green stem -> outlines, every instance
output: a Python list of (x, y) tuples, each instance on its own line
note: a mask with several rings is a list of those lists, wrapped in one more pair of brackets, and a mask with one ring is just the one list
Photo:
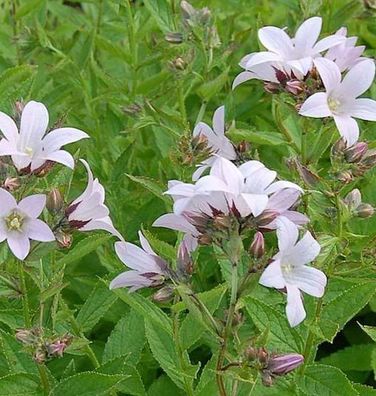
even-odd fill
[(336, 195), (336, 199), (337, 217), (337, 233), (339, 238), (341, 239), (343, 236), (343, 228), (342, 209), (342, 204), (341, 199), (338, 193)]
[(280, 131), (285, 137), (289, 145), (293, 148), (296, 153), (300, 153), (300, 149), (294, 141), (290, 133), (287, 128), (283, 125), (283, 123), (278, 105), (276, 102), (275, 119), (276, 123)]
[[(182, 372), (184, 372), (185, 364), (183, 351), (181, 347), (179, 335), (179, 313), (174, 311), (173, 316), (173, 336), (175, 345), (177, 352), (179, 363), (179, 367)], [(184, 374), (184, 385), (185, 391), (188, 396), (193, 396), (194, 394), (193, 390), (192, 385), (189, 381)], [(174, 306), (180, 300), (179, 296), (176, 296), (174, 302)]]
[(231, 286), (231, 291), (230, 304), (225, 325), (223, 337), (223, 341), (221, 345), (217, 362), (216, 369), (217, 372), (216, 375), (217, 384), (219, 389), (219, 394), (222, 396), (226, 396), (226, 391), (223, 379), (221, 372), (224, 361), (230, 335), (231, 335), (232, 325), (236, 306), (238, 291), (238, 269), (237, 260), (231, 260), (232, 267)]
[(198, 115), (196, 119), (195, 125), (197, 125), (202, 119), (205, 113), (206, 107), (207, 106), (207, 102), (205, 101), (203, 102), (202, 102)]
[(13, 38), (16, 51), (16, 55), (17, 65), (21, 65), (21, 57), (19, 43), (19, 39), (18, 22), (16, 18), (17, 2), (17, 0), (11, 0), (10, 3), (11, 9), (10, 13), (11, 13), (13, 29)]
[(23, 310), (24, 319), (25, 327), (27, 328), (31, 328), (31, 320), (30, 313), (28, 296), (27, 291), (25, 278), (24, 273), (24, 265), (22, 261), (18, 261), (18, 267), (20, 282), (21, 292), (22, 296)]
[(50, 385), (46, 368), (47, 367), (43, 364), (37, 364), (38, 369), (40, 377), (44, 395), (49, 395), (50, 391)]
[(183, 80), (179, 80), (178, 83), (178, 94), (179, 106), (182, 119), (185, 126), (187, 125), (187, 116), (185, 104), (185, 97), (184, 93)]
[(126, 0), (125, 3), (126, 8), (127, 24), (128, 32), (129, 48), (132, 58), (132, 69), (133, 73), (131, 93), (133, 98), (137, 91), (137, 79), (138, 57), (137, 44), (135, 32), (135, 27), (134, 20), (131, 7), (132, 7), (130, 1)]

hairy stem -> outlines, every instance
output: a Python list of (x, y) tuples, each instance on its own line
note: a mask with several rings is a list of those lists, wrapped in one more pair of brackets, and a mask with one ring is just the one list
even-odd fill
[(31, 320), (30, 313), (28, 296), (27, 291), (25, 278), (24, 271), (24, 265), (22, 261), (18, 261), (18, 268), (20, 281), (20, 285), (22, 297), (23, 311), (25, 327), (27, 328), (31, 328)]
[(45, 364), (37, 364), (38, 369), (42, 386), (44, 395), (49, 395), (50, 391), (50, 384), (48, 378), (48, 376)]

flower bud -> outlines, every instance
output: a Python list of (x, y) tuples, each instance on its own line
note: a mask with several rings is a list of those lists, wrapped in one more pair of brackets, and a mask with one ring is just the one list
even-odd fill
[(46, 352), (46, 351), (41, 348), (38, 348), (34, 354), (34, 356), (33, 357), (35, 362), (39, 364), (43, 364), (46, 360), (47, 359)]
[(72, 244), (73, 240), (72, 235), (65, 232), (61, 230), (58, 230), (55, 234), (56, 239), (57, 243), (60, 248), (70, 248)]
[(192, 274), (193, 272), (193, 262), (187, 242), (184, 238), (179, 246), (178, 252), (177, 265), (178, 270), (182, 272), (184, 274)]
[(350, 183), (353, 179), (352, 173), (349, 171), (343, 171), (338, 174), (337, 175), (337, 179), (342, 182), (346, 184)]
[(205, 234), (201, 234), (203, 235), (199, 235), (198, 239), (198, 243), (201, 245), (211, 245), (212, 243), (212, 239), (209, 235)]
[(277, 83), (267, 82), (265, 83), (264, 84), (264, 90), (268, 93), (275, 94), (280, 92), (280, 88), (278, 84)]
[(334, 156), (342, 156), (346, 148), (346, 144), (343, 138), (341, 138), (332, 146), (331, 150), (331, 154)]
[(272, 221), (276, 219), (276, 218), (279, 214), (279, 212), (272, 210), (267, 210), (264, 210), (260, 215), (255, 218), (256, 223), (258, 227), (262, 227), (267, 225), (271, 223)]
[(361, 203), (361, 194), (359, 190), (357, 189), (355, 189), (348, 193), (344, 199), (345, 204), (349, 207), (350, 210), (356, 209)]
[(185, 69), (187, 65), (186, 63), (182, 57), (177, 57), (168, 64), (174, 69), (179, 70), (185, 70)]
[(262, 378), (262, 384), (267, 387), (271, 387), (273, 384), (273, 378), (271, 374), (267, 371), (266, 370), (262, 372), (261, 380)]
[(258, 348), (255, 348), (251, 346), (248, 346), (244, 352), (244, 356), (246, 360), (251, 361), (255, 360), (257, 358), (258, 354)]
[(37, 339), (35, 333), (34, 334), (33, 330), (25, 329), (17, 329), (16, 332), (15, 336), (18, 341), (22, 343), (27, 345), (31, 345), (35, 343), (36, 339)]
[(184, 19), (189, 19), (193, 17), (196, 13), (196, 11), (194, 7), (188, 2), (184, 0), (182, 1), (181, 1), (180, 5)]
[(254, 238), (250, 246), (250, 252), (254, 257), (258, 259), (262, 257), (264, 255), (265, 251), (265, 243), (263, 234), (259, 231), (257, 231), (254, 236)]
[(47, 194), (46, 206), (49, 212), (53, 214), (56, 214), (60, 212), (63, 206), (63, 200), (62, 196), (60, 192), (57, 188), (55, 188), (50, 191), (48, 195)]
[(367, 151), (368, 149), (368, 144), (364, 142), (360, 142), (348, 148), (344, 151), (345, 158), (347, 162), (352, 163), (359, 162), (363, 157)]
[(268, 362), (267, 369), (271, 374), (278, 375), (284, 375), (290, 372), (299, 366), (305, 361), (303, 355), (291, 353), (293, 354), (278, 355), (271, 357)]
[(226, 230), (230, 228), (231, 226), (231, 218), (228, 216), (224, 214), (219, 214), (213, 218), (213, 226), (215, 229), (222, 230)]
[(371, 149), (373, 150), (368, 150), (362, 159), (361, 162), (362, 165), (369, 169), (375, 166), (376, 164), (376, 149)]
[(246, 153), (250, 148), (250, 144), (247, 142), (243, 140), (244, 141), (242, 141), (238, 144), (236, 148), (239, 153)]
[(182, 33), (176, 32), (170, 32), (165, 35), (165, 40), (170, 43), (175, 44), (179, 44), (183, 42), (183, 37)]
[(285, 89), (286, 89), (286, 91), (294, 95), (298, 95), (302, 93), (304, 90), (305, 86), (304, 82), (297, 80), (290, 80), (292, 81), (287, 81)]
[(307, 185), (311, 186), (315, 186), (320, 180), (319, 176), (314, 173), (311, 171), (305, 166), (296, 161), (296, 168), (300, 176)]
[(174, 288), (168, 285), (162, 288), (155, 293), (154, 294), (152, 298), (153, 298), (153, 301), (158, 302), (166, 302), (171, 300), (174, 295)]
[(4, 182), (2, 187), (8, 191), (12, 192), (19, 188), (20, 184), (20, 182), (18, 178), (13, 178), (7, 177), (5, 181)]
[(366, 203), (362, 203), (356, 208), (355, 212), (356, 216), (360, 217), (361, 218), (367, 218), (373, 216), (375, 210), (372, 206), (372, 205)]

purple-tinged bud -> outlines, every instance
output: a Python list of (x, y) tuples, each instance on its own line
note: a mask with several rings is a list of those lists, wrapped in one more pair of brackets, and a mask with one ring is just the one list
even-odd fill
[(264, 90), (268, 93), (275, 94), (280, 92), (280, 88), (278, 84), (276, 83), (269, 82), (265, 82), (264, 85)]
[(167, 302), (171, 300), (173, 298), (174, 294), (174, 288), (168, 285), (162, 288), (155, 293), (154, 293), (153, 297), (152, 297), (155, 302)]
[(198, 239), (198, 243), (201, 245), (211, 245), (212, 243), (212, 239), (209, 235), (205, 234), (201, 234), (203, 235), (199, 235)]
[(296, 168), (300, 176), (305, 183), (310, 186), (315, 186), (320, 180), (319, 176), (314, 173), (305, 166), (299, 163), (299, 161), (295, 161)]
[(53, 188), (47, 196), (46, 205), (47, 208), (50, 213), (55, 214), (59, 213), (61, 211), (64, 202), (62, 196), (60, 192), (57, 188)]
[(259, 231), (258, 230), (255, 234), (249, 250), (252, 255), (256, 258), (258, 259), (262, 257), (264, 255), (265, 251), (265, 243), (263, 234)]
[(271, 387), (273, 384), (273, 378), (271, 374), (266, 370), (265, 369), (262, 373), (261, 380), (262, 378), (262, 384), (267, 387)]
[(4, 182), (2, 186), (2, 187), (8, 191), (12, 192), (19, 188), (20, 184), (20, 182), (18, 178), (13, 178), (7, 177)]
[(287, 354), (283, 355), (278, 355), (274, 356), (269, 359), (267, 369), (271, 374), (276, 375), (284, 375), (290, 372), (295, 369), (299, 366), (304, 362), (304, 357), (299, 354)]
[(346, 184), (350, 183), (353, 179), (353, 176), (351, 172), (349, 171), (342, 171), (337, 175), (337, 179), (342, 182)]
[(243, 140), (236, 146), (236, 149), (238, 153), (245, 153), (250, 150), (250, 144), (247, 142)]
[(287, 81), (285, 89), (286, 89), (286, 91), (294, 95), (298, 95), (302, 93), (304, 91), (305, 87), (305, 86), (304, 82), (297, 80), (290, 80), (292, 81)]
[(275, 75), (279, 83), (283, 84), (283, 85), (288, 81), (289, 77), (284, 71), (274, 68), (275, 70)]
[(258, 349), (258, 356), (257, 356), (259, 361), (264, 364), (269, 361), (269, 355), (266, 349), (262, 347)]
[(58, 340), (48, 345), (47, 346), (47, 350), (48, 356), (55, 356), (62, 357), (64, 352), (68, 345), (66, 341), (65, 343), (65, 340)]
[(359, 190), (357, 189), (355, 189), (348, 193), (344, 199), (345, 204), (349, 207), (350, 210), (356, 209), (361, 203), (361, 194)]
[(35, 362), (39, 364), (43, 364), (47, 359), (46, 352), (44, 349), (40, 348), (38, 348), (34, 354), (34, 356), (33, 357)]
[(262, 227), (267, 225), (271, 223), (272, 221), (276, 219), (276, 218), (279, 214), (279, 212), (272, 210), (268, 210), (268, 209), (264, 211), (261, 214), (255, 218), (256, 223), (258, 227)]
[(18, 341), (26, 345), (30, 345), (34, 344), (37, 339), (36, 335), (33, 330), (25, 329), (17, 329), (16, 332), (15, 336)]
[(182, 33), (176, 32), (170, 32), (165, 35), (165, 40), (170, 43), (173, 44), (181, 44), (183, 41), (183, 37)]
[(372, 206), (372, 205), (366, 203), (362, 203), (356, 208), (355, 212), (356, 216), (360, 217), (361, 218), (366, 218), (374, 216), (375, 210)]
[(179, 246), (178, 253), (177, 263), (177, 267), (182, 273), (187, 274), (192, 274), (193, 272), (193, 264), (194, 264), (191, 256), (189, 248), (185, 239), (183, 239)]
[(331, 150), (331, 154), (334, 156), (339, 156), (343, 155), (346, 148), (346, 143), (343, 138), (341, 138), (332, 146)]
[(244, 352), (244, 356), (246, 360), (251, 361), (255, 360), (257, 358), (258, 354), (258, 348), (256, 348), (249, 346), (249, 348), (248, 346)]
[(368, 150), (368, 144), (364, 142), (360, 142), (348, 148), (344, 151), (345, 158), (347, 162), (351, 163), (355, 163), (360, 161)]
[(195, 16), (196, 12), (195, 8), (188, 2), (184, 0), (182, 1), (181, 1), (180, 5), (184, 20), (185, 19), (189, 19)]
[(231, 218), (228, 216), (224, 214), (220, 214), (216, 216), (215, 216), (213, 220), (213, 227), (219, 230), (226, 230), (230, 228), (231, 226)]
[(62, 248), (66, 249), (71, 247), (73, 240), (73, 239), (72, 235), (61, 230), (57, 230), (59, 231), (56, 231), (55, 236), (57, 243), (60, 248)]
[(375, 166), (376, 164), (376, 149), (371, 149), (373, 150), (368, 150), (362, 159), (360, 163), (368, 169), (369, 169)]

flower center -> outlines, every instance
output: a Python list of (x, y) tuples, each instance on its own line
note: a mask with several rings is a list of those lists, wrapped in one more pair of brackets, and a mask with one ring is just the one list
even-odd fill
[(337, 99), (329, 97), (328, 100), (328, 106), (331, 111), (334, 112), (338, 110), (341, 104), (341, 102)]
[(24, 221), (24, 217), (19, 214), (20, 213), (14, 212), (13, 212), (5, 219), (8, 230), (17, 231), (21, 231), (22, 226)]
[(291, 273), (293, 270), (294, 266), (288, 263), (282, 263), (281, 266), (282, 270), (285, 275)]
[(24, 151), (27, 155), (31, 157), (33, 153), (33, 149), (29, 147), (25, 147)]

